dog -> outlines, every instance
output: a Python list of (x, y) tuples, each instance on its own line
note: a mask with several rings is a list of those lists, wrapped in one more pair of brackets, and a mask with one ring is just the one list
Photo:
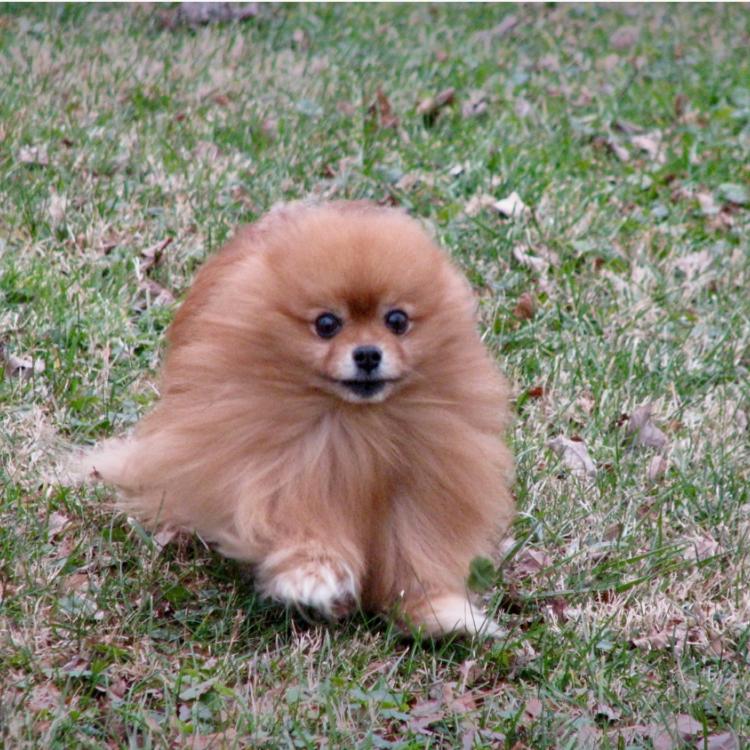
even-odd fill
[(108, 440), (85, 456), (87, 472), (118, 489), (120, 508), (151, 527), (194, 531), (228, 557), (251, 563), (260, 593), (284, 604), (315, 610), (330, 621), (345, 617), (355, 609), (384, 614), (412, 632), (437, 637), (452, 633), (497, 635), (499, 628), (472, 600), (465, 584), (473, 557), (491, 556), (513, 516), (513, 460), (503, 438), (510, 421), (508, 386), (481, 342), (477, 329), (475, 299), (467, 281), (416, 220), (399, 210), (361, 201), (280, 204), (255, 223), (244, 227), (199, 271), (168, 332), (159, 401), (129, 437)]

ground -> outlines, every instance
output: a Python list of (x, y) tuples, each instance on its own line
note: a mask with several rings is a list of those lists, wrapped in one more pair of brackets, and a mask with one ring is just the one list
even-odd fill
[[(750, 11), (742, 5), (569, 6), (548, 5), (250, 6), (244, 20), (197, 25), (171, 6), (6, 6), (0, 12), (0, 337), (4, 369), (0, 385), (0, 743), (9, 748), (206, 747), (516, 748), (653, 747), (739, 748), (750, 741), (750, 492), (750, 293)], [(68, 450), (126, 430), (153, 403), (164, 330), (199, 264), (242, 221), (252, 220), (278, 200), (309, 196), (363, 197), (404, 207), (425, 220), (476, 288), (485, 342), (514, 385), (517, 519), (495, 565), (478, 564), (473, 576), (506, 636), (493, 642), (410, 643), (385, 623), (359, 616), (336, 629), (312, 624), (258, 600), (244, 572), (193, 540), (157, 538), (109, 510), (109, 493), (71, 483), (64, 462)]]

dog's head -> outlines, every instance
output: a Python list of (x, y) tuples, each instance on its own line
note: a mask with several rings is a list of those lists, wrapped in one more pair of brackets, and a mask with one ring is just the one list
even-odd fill
[(284, 380), (296, 379), (352, 403), (383, 402), (407, 383), (434, 377), (454, 354), (448, 344), (461, 336), (474, 336), (474, 301), (467, 283), (417, 222), (402, 212), (365, 203), (340, 202), (320, 205), (290, 204), (276, 209), (257, 227), (264, 247), (261, 252), (266, 272), (262, 293), (266, 306), (267, 341)]

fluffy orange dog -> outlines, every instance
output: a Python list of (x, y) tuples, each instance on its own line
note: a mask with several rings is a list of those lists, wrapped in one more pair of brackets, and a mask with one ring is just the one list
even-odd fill
[(417, 223), (401, 212), (361, 202), (337, 202), (326, 204), (295, 203), (278, 206), (257, 223), (243, 228), (201, 271), (171, 327), (160, 401), (129, 438), (107, 442), (87, 457), (90, 472), (121, 489), (123, 508), (153, 527), (174, 527), (197, 532), (227, 556), (252, 563), (261, 592), (286, 604), (310, 606), (329, 618), (343, 617), (356, 607), (388, 613), (427, 634), (497, 632), (497, 627), (470, 601), (465, 583), (472, 557), (492, 554), (493, 544), (512, 518), (513, 506), (509, 490), (513, 461), (501, 438), (508, 422), (506, 384), (486, 353), (476, 331), (475, 305), (469, 285)]

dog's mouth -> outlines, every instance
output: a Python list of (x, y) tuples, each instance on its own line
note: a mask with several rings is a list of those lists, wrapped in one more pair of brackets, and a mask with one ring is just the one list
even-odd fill
[(360, 398), (370, 398), (382, 392), (388, 383), (394, 382), (393, 380), (383, 379), (352, 379), (350, 380), (341, 380), (337, 382), (341, 385)]

